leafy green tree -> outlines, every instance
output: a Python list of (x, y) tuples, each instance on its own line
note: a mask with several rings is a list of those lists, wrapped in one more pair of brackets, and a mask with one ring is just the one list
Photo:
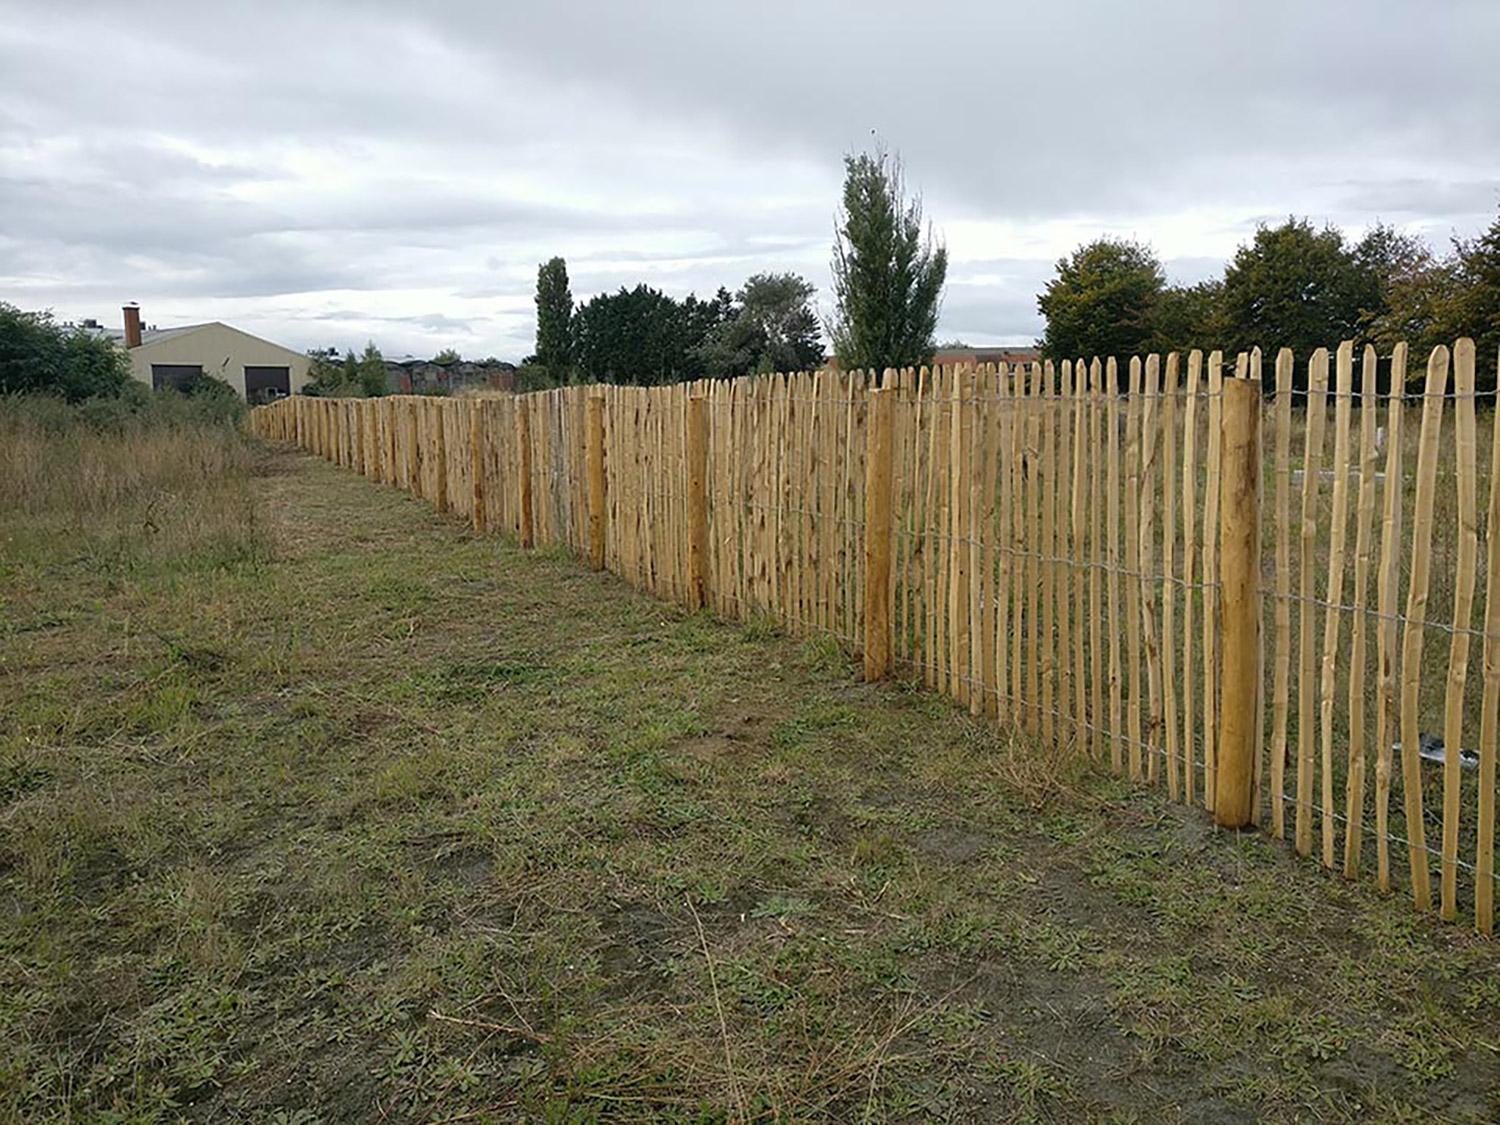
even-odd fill
[(1351, 248), (1350, 253), (1359, 276), (1357, 282), (1360, 304), (1360, 324), (1363, 329), (1387, 310), (1393, 284), (1432, 259), (1431, 251), (1420, 237), (1403, 234), (1391, 225), (1378, 223)]
[[(1359, 334), (1365, 309), (1378, 300), (1378, 287), (1372, 284), (1370, 269), (1363, 267), (1346, 245), (1341, 232), (1331, 226), (1317, 231), (1308, 221), (1293, 217), (1277, 227), (1261, 226), (1250, 243), (1241, 247), (1225, 271), (1223, 295), (1229, 346), (1232, 350), (1290, 347), (1301, 360), (1319, 347), (1332, 347)], [(1298, 381), (1306, 376), (1303, 363), (1296, 366)]]
[(759, 349), (753, 368), (758, 372), (807, 370), (821, 366), (824, 356), (819, 321), (810, 303), (816, 288), (796, 273), (764, 273), (749, 277), (737, 295), (740, 310), (737, 319), (748, 323), (756, 335)]
[(733, 311), (728, 291), (721, 290), (712, 300), (701, 300), (692, 295), (680, 302), (652, 287), (642, 284), (610, 294), (600, 294), (579, 307), (573, 317), (573, 358), (576, 369), (591, 381), (652, 385), (679, 381), (702, 374), (699, 353), (704, 343)]
[(714, 376), (735, 376), (749, 373), (806, 370), (822, 365), (823, 350), (818, 319), (809, 302), (816, 289), (798, 274), (759, 274), (749, 277), (717, 327), (695, 351), (705, 373)]
[(1084, 245), (1056, 264), (1056, 275), (1038, 298), (1038, 308), (1047, 321), (1041, 344), (1044, 354), (1053, 359), (1126, 357), (1147, 352), (1154, 345), (1154, 315), (1166, 281), (1160, 263), (1149, 246), (1126, 240), (1101, 238)]
[(459, 352), (455, 349), (449, 347), (441, 350), (434, 356), (431, 362), (440, 365), (450, 365), (462, 362), (462, 358)]
[(1223, 309), (1223, 286), (1221, 280), (1210, 280), (1189, 286), (1166, 286), (1158, 296), (1151, 317), (1151, 350), (1164, 353), (1172, 351), (1185, 352), (1197, 347), (1206, 351), (1222, 346), (1226, 333)]
[[(1364, 333), (1385, 355), (1396, 342), (1407, 341), (1414, 356), (1423, 358), (1431, 348), (1467, 335), (1475, 339), (1477, 356), (1476, 383), (1483, 390), (1495, 388), (1497, 355), (1500, 351), (1500, 221), (1499, 217), (1485, 233), (1472, 240), (1455, 239), (1450, 254), (1439, 259), (1420, 239), (1397, 234), (1389, 227), (1377, 227), (1356, 247), (1355, 256), (1373, 274), (1381, 292), (1375, 310), (1364, 318)], [(1409, 371), (1414, 381), (1420, 378), (1420, 362)]]
[(669, 296), (642, 283), (629, 290), (623, 288), (616, 294), (600, 294), (579, 308), (574, 317), (574, 360), (581, 371), (593, 381), (650, 385), (670, 382), (686, 376), (684, 310)]
[(555, 257), (539, 266), (535, 299), (537, 314), (536, 354), (539, 363), (561, 382), (567, 376), (573, 364), (571, 323), (574, 311), (565, 260), (561, 257)]
[(342, 360), (335, 348), (309, 350), (308, 354), (310, 358), (309, 380), (301, 393), (316, 397), (345, 397), (352, 394), (349, 372), (349, 360), (357, 367), (357, 361), (350, 351)]
[(1380, 307), (1363, 318), (1362, 335), (1376, 345), (1381, 354), (1387, 354), (1396, 343), (1406, 341), (1415, 355), (1423, 355), (1437, 343), (1449, 343), (1462, 332), (1460, 268), (1456, 259), (1438, 260), (1424, 245), (1419, 252), (1393, 266), (1384, 278)]
[(1451, 334), (1473, 336), (1476, 346), (1476, 382), (1488, 389), (1495, 387), (1497, 355), (1500, 351), (1500, 215), (1484, 233), (1471, 241), (1455, 241), (1455, 269), (1457, 280), (1457, 292), (1452, 315), (1458, 326)]
[(830, 331), (836, 354), (847, 367), (870, 369), (911, 366), (927, 362), (934, 351), (934, 338), (947, 266), (946, 247), (934, 243), (930, 227), (924, 235), (920, 197), (906, 198), (902, 162), (882, 151), (846, 156), (841, 211), (837, 221), (832, 265), (836, 308)]
[(49, 312), (24, 312), (9, 303), (0, 302), (0, 393), (52, 393), (74, 402), (94, 397), (119, 395), (131, 380), (128, 354), (108, 339), (79, 328), (57, 324)]
[(378, 397), (386, 394), (388, 390), (388, 381), (386, 365), (381, 353), (371, 340), (366, 346), (357, 364), (357, 374), (358, 384), (366, 397)]

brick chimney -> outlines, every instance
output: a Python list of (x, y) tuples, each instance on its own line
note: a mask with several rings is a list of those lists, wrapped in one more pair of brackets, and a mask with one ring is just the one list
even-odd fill
[(142, 331), (140, 311), (139, 307), (136, 303), (132, 302), (123, 306), (124, 341), (127, 348), (139, 347), (142, 342)]

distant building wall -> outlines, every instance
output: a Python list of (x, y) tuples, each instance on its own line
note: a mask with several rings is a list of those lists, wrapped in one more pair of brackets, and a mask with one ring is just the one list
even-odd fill
[(394, 393), (417, 393), (452, 392), (466, 387), (481, 386), (504, 391), (514, 391), (516, 368), (509, 363), (493, 363), (461, 362), (450, 364), (439, 364), (428, 361), (411, 361), (401, 362), (387, 361), (388, 388)]
[(1003, 363), (1009, 364), (1030, 363), (1040, 359), (1040, 348), (1024, 346), (977, 346), (975, 347), (949, 348), (939, 349), (935, 354), (933, 363), (945, 366), (968, 364)]

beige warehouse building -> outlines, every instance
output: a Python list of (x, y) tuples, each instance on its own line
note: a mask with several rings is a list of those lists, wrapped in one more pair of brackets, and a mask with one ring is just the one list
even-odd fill
[(209, 376), (226, 382), (251, 403), (260, 403), (300, 392), (310, 380), (310, 358), (305, 355), (217, 321), (169, 328), (143, 328), (139, 306), (124, 305), (124, 331), (106, 331), (129, 352), (133, 378), (155, 389), (172, 386), (182, 387), (196, 377)]

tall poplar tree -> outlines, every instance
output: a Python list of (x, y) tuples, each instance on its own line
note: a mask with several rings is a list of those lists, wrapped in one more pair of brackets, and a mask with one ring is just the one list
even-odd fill
[(573, 303), (565, 261), (562, 257), (555, 257), (539, 266), (535, 301), (537, 312), (536, 354), (538, 363), (558, 382), (566, 381), (572, 368), (572, 331)]
[(912, 367), (927, 362), (932, 354), (947, 264), (946, 247), (934, 243), (930, 229), (924, 233), (920, 198), (907, 199), (900, 160), (883, 151), (846, 156), (842, 206), (837, 222), (832, 268), (837, 311), (829, 329), (837, 356), (847, 368)]

